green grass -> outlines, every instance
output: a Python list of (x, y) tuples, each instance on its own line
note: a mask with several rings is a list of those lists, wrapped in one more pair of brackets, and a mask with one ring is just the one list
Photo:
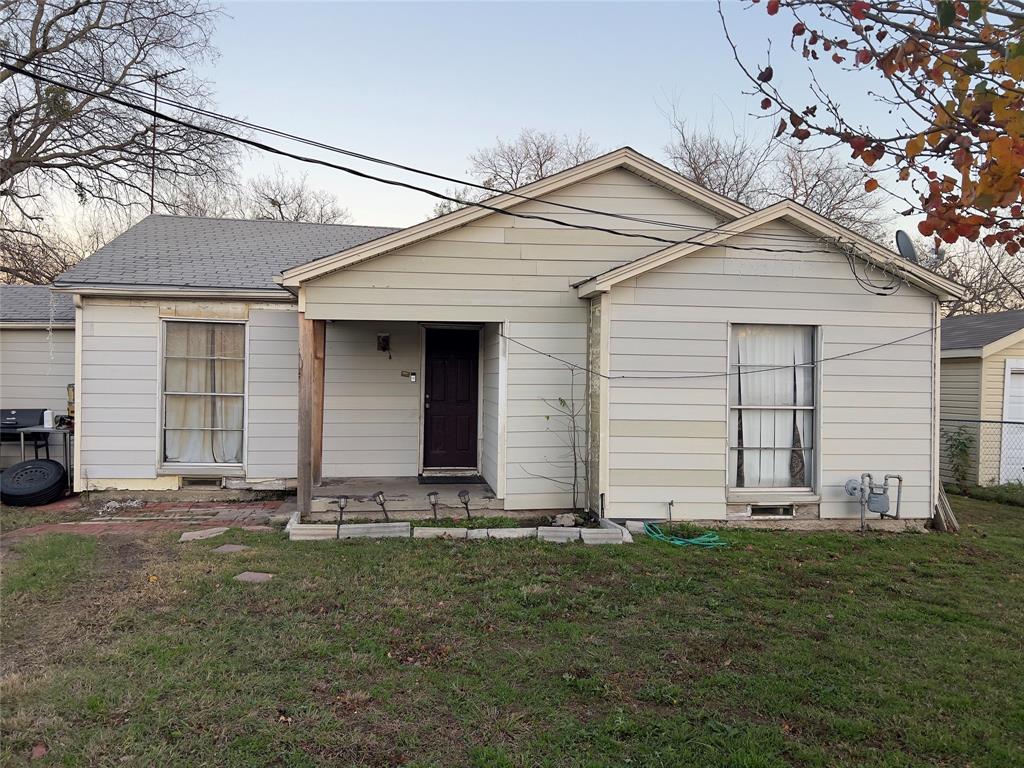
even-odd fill
[(90, 537), (67, 534), (55, 534), (41, 537), (28, 539), (16, 545), (14, 549), (18, 556), (12, 567), (4, 569), (1, 592), (5, 595), (30, 594), (45, 595), (59, 592), (75, 585), (87, 577), (97, 555), (97, 541)]
[(1024, 483), (1014, 482), (1000, 485), (986, 486), (971, 486), (966, 493), (972, 498), (984, 501), (990, 501), (1002, 504), (1009, 504), (1024, 507)]
[[(1019, 509), (957, 498), (952, 501), (965, 528), (961, 536), (725, 531), (728, 550), (679, 549), (645, 540), (623, 547), (556, 546), (534, 541), (383, 541), (287, 543), (279, 534), (241, 533), (181, 547), (169, 535), (144, 543), (117, 536), (99, 541), (92, 577), (66, 580), (64, 590), (29, 591), (4, 585), (1, 764), (20, 765), (38, 741), (50, 747), (43, 764), (199, 766), (735, 766), (970, 766), (984, 768), (1024, 764), (1024, 720), (1019, 683), (1024, 677), (1024, 517)], [(38, 551), (54, 566), (53, 546), (41, 551), (23, 547), (4, 580), (35, 569)], [(278, 574), (266, 585), (242, 585), (231, 578), (247, 568)], [(231, 557), (211, 553), (223, 541), (247, 542), (253, 549)]]

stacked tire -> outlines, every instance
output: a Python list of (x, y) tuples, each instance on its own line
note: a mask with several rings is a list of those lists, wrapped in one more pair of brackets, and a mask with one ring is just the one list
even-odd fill
[(47, 459), (33, 459), (15, 464), (0, 473), (0, 501), (9, 506), (26, 507), (45, 505), (60, 499), (64, 494), (67, 482), (66, 470), (59, 462)]

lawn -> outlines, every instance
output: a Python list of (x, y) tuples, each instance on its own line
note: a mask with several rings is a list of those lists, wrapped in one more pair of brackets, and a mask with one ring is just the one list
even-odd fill
[[(7, 554), (2, 587), (2, 764), (17, 765), (46, 750), (36, 765), (103, 766), (407, 765), (412, 766), (995, 766), (1024, 765), (1024, 515), (1021, 508), (954, 498), (963, 535), (726, 532), (727, 550), (679, 550), (643, 539), (633, 546), (592, 548), (525, 541), (286, 542), (280, 534), (232, 532), (222, 538), (178, 546), (173, 536), (29, 539)], [(231, 577), (246, 568), (277, 573), (268, 585), (242, 585)], [(249, 544), (248, 552), (224, 556), (211, 551), (225, 541)]]

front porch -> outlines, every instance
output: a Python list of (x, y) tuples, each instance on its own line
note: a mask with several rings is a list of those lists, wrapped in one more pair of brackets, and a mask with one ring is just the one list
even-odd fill
[(345, 498), (344, 516), (349, 519), (385, 520), (384, 512), (373, 497), (378, 491), (383, 493), (388, 517), (395, 520), (412, 520), (433, 517), (434, 512), (427, 494), (437, 493), (437, 514), (439, 518), (466, 517), (466, 507), (458, 496), (462, 490), (469, 494), (468, 502), (469, 516), (482, 517), (504, 514), (502, 502), (486, 482), (424, 483), (417, 477), (364, 477), (359, 478), (328, 478), (312, 489), (311, 509), (307, 518), (313, 522), (329, 522), (338, 520), (340, 499)]
[(461, 516), (467, 514), (458, 492), (469, 492), (470, 514), (502, 510), (505, 468), (501, 455), (499, 404), (502, 398), (498, 365), (500, 340), (498, 323), (427, 323), (423, 322), (312, 319), (299, 312), (297, 508), (301, 520), (338, 519), (338, 498), (346, 498), (345, 515), (366, 519), (384, 518), (374, 495), (383, 491), (387, 513), (433, 516), (427, 493), (436, 492), (439, 517)]

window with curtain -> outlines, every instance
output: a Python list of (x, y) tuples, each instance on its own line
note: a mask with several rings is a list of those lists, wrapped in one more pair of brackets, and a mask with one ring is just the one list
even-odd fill
[(815, 402), (814, 327), (804, 326), (770, 325), (733, 325), (730, 355), (730, 486), (734, 488), (811, 488), (813, 475)]
[(245, 373), (245, 326), (241, 323), (165, 321), (164, 327), (163, 436), (163, 459), (165, 463), (184, 464), (242, 464)]

